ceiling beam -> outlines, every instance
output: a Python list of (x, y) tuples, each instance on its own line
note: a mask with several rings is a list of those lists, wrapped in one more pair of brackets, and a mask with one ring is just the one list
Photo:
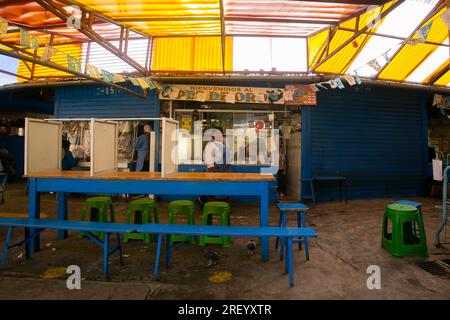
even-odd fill
[(219, 0), (220, 10), (220, 14), (221, 34), (221, 49), (222, 67), (222, 71), (225, 72), (225, 68), (226, 42), (226, 35), (225, 22), (224, 7), (223, 0)]
[[(121, 51), (107, 40), (100, 35), (87, 25), (85, 21), (81, 21), (81, 27), (78, 31), (93, 41), (97, 42), (101, 46), (128, 64), (142, 74), (145, 75), (147, 72), (144, 66), (141, 65), (129, 56)], [(63, 21), (67, 21), (69, 17), (63, 8), (51, 0), (36, 0), (35, 2), (37, 3), (55, 15)]]
[[(330, 53), (328, 53), (324, 59), (319, 61), (316, 64), (312, 69), (311, 67), (311, 71), (314, 71), (319, 67), (330, 59), (344, 48), (351, 43), (366, 31), (370, 28), (366, 25), (355, 33), (352, 37), (347, 40), (337, 48)], [(380, 13), (377, 17), (381, 20), (387, 15), (394, 10), (400, 5), (404, 2), (404, 0), (400, 0), (394, 4), (385, 11)]]
[[(418, 25), (416, 29), (411, 33), (395, 52), (391, 58), (390, 57), (390, 61), (393, 61), (395, 58), (407, 44), (409, 40), (411, 40), (415, 34), (423, 25), (425, 23), (444, 7), (447, 0), (440, 0), (442, 1), (438, 2), (435, 6)], [(385, 63), (377, 73), (376, 73), (375, 77), (377, 80), (382, 73), (382, 72), (387, 68), (390, 63)], [(420, 64), (417, 66), (416, 67), (420, 67)]]
[(22, 54), (2, 49), (0, 49), (0, 55), (5, 55), (17, 59), (35, 64), (39, 64), (40, 65), (67, 73), (72, 74), (78, 77), (91, 80), (110, 86), (117, 88), (117, 89), (128, 93), (141, 98), (146, 99), (146, 95), (141, 94), (133, 90), (121, 86), (114, 83), (107, 82), (103, 80), (92, 77), (86, 74), (71, 70), (62, 66), (57, 64), (50, 61), (42, 61), (39, 57), (34, 55), (32, 56)]
[(428, 84), (433, 85), (443, 76), (450, 70), (450, 65), (448, 61), (447, 64), (444, 68), (434, 75), (431, 78), (428, 83)]

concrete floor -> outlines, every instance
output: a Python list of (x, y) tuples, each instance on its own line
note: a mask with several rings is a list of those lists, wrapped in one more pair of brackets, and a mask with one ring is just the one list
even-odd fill
[[(111, 281), (102, 280), (102, 251), (89, 240), (80, 238), (73, 232), (67, 240), (57, 240), (55, 231), (45, 232), (41, 238), (41, 251), (28, 260), (23, 257), (23, 248), (14, 248), (9, 253), (7, 270), (0, 274), (0, 299), (450, 299), (450, 279), (434, 276), (417, 267), (416, 263), (425, 260), (419, 257), (396, 258), (380, 247), (381, 221), (385, 206), (395, 199), (350, 200), (347, 205), (343, 202), (322, 202), (307, 213), (307, 223), (317, 229), (319, 237), (310, 242), (311, 260), (306, 262), (303, 251), (295, 251), (295, 288), (289, 288), (288, 277), (284, 272), (284, 263), (280, 262), (272, 241), (270, 261), (261, 263), (257, 241), (257, 255), (248, 255), (246, 245), (249, 239), (234, 239), (231, 247), (226, 249), (211, 246), (208, 250), (217, 250), (221, 256), (217, 264), (209, 267), (204, 248), (187, 245), (177, 250), (173, 256), (173, 269), (166, 271), (162, 257), (159, 281), (152, 281), (150, 276), (154, 261), (155, 243), (145, 245), (139, 241), (131, 241), (124, 245), (125, 266), (121, 267), (116, 254), (110, 258)], [(413, 199), (424, 203), (423, 211), (430, 253), (429, 260), (450, 258), (450, 245), (437, 249), (433, 244), (435, 230), (439, 220), (440, 211), (433, 207), (439, 203), (439, 199), (423, 198)], [(67, 290), (65, 276), (58, 279), (43, 279), (42, 274), (50, 268), (65, 267), (74, 264), (81, 266), (82, 280), (82, 290)], [(27, 209), (27, 198), (24, 192), (25, 184), (10, 184), (6, 197), (6, 204), (0, 207), (0, 212), (25, 213)], [(258, 206), (232, 203), (232, 225), (257, 225), (259, 218)], [(378, 265), (381, 269), (381, 290), (369, 290), (366, 285), (368, 276), (366, 272), (368, 265)], [(44, 194), (42, 198), (42, 211), (52, 217), (56, 215), (56, 195)], [(70, 219), (78, 219), (85, 198), (81, 196), (71, 196), (69, 201)], [(216, 271), (229, 271), (233, 278), (225, 283), (211, 283), (207, 277)], [(127, 203), (123, 200), (115, 200), (116, 218), (119, 222), (123, 221)], [(160, 222), (167, 222), (167, 203), (160, 205)], [(271, 225), (276, 225), (277, 210), (272, 206), (270, 210)], [(0, 228), (0, 243), (2, 247), (6, 232), (6, 228)], [(24, 236), (18, 229), (14, 236), (17, 241)], [(196, 207), (196, 221), (200, 222), (200, 210)]]

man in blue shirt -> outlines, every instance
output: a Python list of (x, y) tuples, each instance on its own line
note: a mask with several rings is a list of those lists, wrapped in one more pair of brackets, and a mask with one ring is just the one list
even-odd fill
[(78, 161), (74, 158), (72, 152), (68, 149), (70, 149), (70, 142), (67, 140), (63, 140), (62, 144), (63, 152), (64, 152), (61, 167), (62, 170), (72, 170), (72, 168), (76, 167), (78, 163)]
[(144, 163), (146, 158), (149, 153), (149, 139), (150, 133), (152, 130), (152, 128), (150, 124), (146, 124), (145, 126), (144, 124), (144, 134), (143, 134), (137, 138), (134, 142), (134, 147), (137, 151), (137, 155), (136, 166), (135, 171), (142, 171), (144, 166)]

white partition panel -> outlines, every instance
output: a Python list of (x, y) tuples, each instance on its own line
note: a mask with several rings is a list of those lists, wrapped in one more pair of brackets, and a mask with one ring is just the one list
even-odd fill
[(156, 140), (155, 133), (153, 130), (150, 134), (150, 138), (149, 141), (150, 145), (149, 149), (150, 151), (149, 164), (149, 171), (151, 172), (155, 172), (155, 153), (158, 152), (155, 145), (156, 145)]
[(162, 143), (161, 176), (164, 177), (170, 174), (178, 171), (178, 153), (177, 148), (178, 138), (177, 133), (178, 125), (178, 121), (172, 120), (174, 119), (163, 118), (162, 123)]
[(38, 172), (55, 169), (61, 169), (62, 153), (62, 125), (60, 122), (52, 121), (47, 121), (38, 119), (26, 118), (25, 121), (25, 164), (24, 169), (25, 175)]
[(113, 170), (117, 170), (117, 158), (118, 136), (117, 122), (95, 119), (91, 119), (91, 176), (98, 172)]

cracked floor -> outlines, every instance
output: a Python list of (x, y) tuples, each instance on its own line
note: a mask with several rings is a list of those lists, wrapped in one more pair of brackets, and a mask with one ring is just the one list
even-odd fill
[[(380, 247), (381, 222), (385, 206), (395, 199), (350, 200), (347, 205), (343, 202), (322, 202), (306, 214), (307, 223), (317, 230), (319, 237), (310, 242), (311, 261), (306, 261), (303, 251), (294, 251), (295, 287), (289, 288), (288, 276), (284, 271), (284, 263), (280, 262), (272, 239), (270, 260), (266, 263), (260, 260), (260, 248), (258, 240), (256, 255), (249, 255), (246, 246), (249, 239), (235, 238), (231, 248), (207, 247), (219, 254), (219, 261), (210, 267), (203, 247), (187, 245), (173, 252), (173, 269), (165, 270), (163, 257), (158, 281), (152, 281), (150, 275), (154, 262), (155, 242), (146, 245), (139, 241), (131, 241), (124, 245), (125, 266), (120, 266), (117, 254), (110, 258), (111, 279), (107, 281), (102, 280), (102, 251), (90, 241), (72, 232), (67, 240), (57, 240), (55, 231), (45, 232), (41, 238), (41, 251), (28, 260), (23, 259), (23, 249), (12, 249), (8, 255), (8, 267), (0, 276), (0, 299), (450, 299), (450, 280), (429, 274), (415, 265), (425, 259), (418, 257), (396, 258)], [(439, 204), (439, 199), (425, 198), (413, 198), (423, 203), (423, 212), (430, 254), (428, 261), (450, 258), (450, 244), (436, 249), (433, 244), (434, 234), (440, 218), (440, 211), (433, 207)], [(68, 266), (74, 264), (80, 266), (82, 275), (82, 290), (67, 290), (65, 276), (57, 279), (43, 279), (42, 274), (49, 269)], [(0, 212), (23, 213), (27, 212), (27, 198), (24, 193), (25, 185), (21, 183), (10, 184), (6, 196), (6, 204), (0, 207)], [(259, 208), (255, 205), (232, 203), (232, 225), (257, 225), (259, 220)], [(368, 290), (366, 283), (368, 276), (367, 267), (371, 265), (379, 265), (381, 272), (381, 290)], [(50, 217), (56, 217), (56, 195), (44, 194), (41, 201), (42, 211)], [(71, 196), (69, 202), (70, 219), (78, 219), (85, 198), (81, 196)], [(213, 283), (208, 280), (209, 275), (220, 270), (232, 273), (232, 279), (224, 283)], [(116, 219), (123, 222), (127, 203), (124, 199), (115, 200)], [(167, 203), (160, 203), (160, 222), (167, 222)], [(271, 225), (276, 225), (277, 213), (275, 206), (270, 206)], [(0, 228), (0, 243), (1, 249), (6, 233), (6, 228)], [(17, 241), (23, 237), (22, 231), (15, 231), (14, 237)], [(196, 222), (200, 221), (201, 211), (196, 207)]]

